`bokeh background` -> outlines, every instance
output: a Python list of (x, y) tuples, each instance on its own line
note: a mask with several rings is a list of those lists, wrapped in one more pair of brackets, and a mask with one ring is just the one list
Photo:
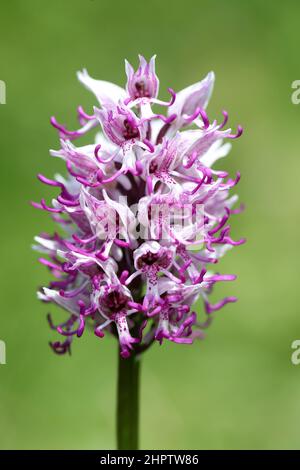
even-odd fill
[(33, 236), (41, 231), (54, 229), (47, 215), (30, 207), (27, 201), (51, 197), (52, 191), (39, 183), (35, 176), (39, 171), (51, 178), (56, 171), (64, 171), (64, 163), (49, 157), (48, 148), (58, 148), (57, 134), (49, 124), (49, 117), (54, 113), (58, 120), (74, 128), (78, 103), (90, 112), (95, 99), (76, 81), (75, 71), (84, 67), (96, 78), (125, 83), (124, 58), (136, 65), (138, 52), (148, 57), (157, 52), (157, 69), (161, 82), (161, 96), (166, 98), (168, 85), (177, 90), (201, 79), (209, 70), (215, 70), (217, 80), (208, 115), (219, 118), (222, 109), (228, 109), (232, 125), (240, 123), (245, 127), (245, 135), (234, 143), (232, 153), (223, 166), (234, 174), (239, 168), (243, 175), (237, 191), (248, 210), (235, 218), (233, 233), (235, 238), (247, 236), (248, 244), (230, 251), (220, 264), (221, 272), (237, 273), (238, 281), (217, 288), (215, 295), (237, 295), (240, 302), (228, 306), (218, 313), (205, 341), (190, 346), (156, 345), (143, 357), (141, 399), (141, 447), (148, 449), (243, 449), (300, 448), (300, 368), (291, 364), (291, 342), (300, 337), (299, 289), (299, 225), (300, 107), (291, 103), (291, 83), (300, 77), (300, 5), (298, 1), (236, 0), (207, 2), (203, 0), (132, 2), (101, 0), (10, 0), (0, 4), (0, 78), (7, 84), (7, 104), (0, 107), (1, 197), (1, 294), (0, 338), (7, 344), (7, 365), (0, 365), (0, 449), (20, 449), (71, 448), (102, 449), (115, 447), (115, 403), (117, 348), (113, 338), (100, 341), (91, 332), (74, 343), (72, 357), (60, 357), (51, 353), (47, 342), (53, 338), (46, 322), (47, 307), (36, 300), (36, 287), (49, 282), (49, 273), (36, 262), (37, 255), (29, 250)]

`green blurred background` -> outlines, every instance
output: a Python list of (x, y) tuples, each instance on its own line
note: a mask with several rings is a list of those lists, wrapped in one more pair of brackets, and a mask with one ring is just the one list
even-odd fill
[(157, 52), (157, 69), (161, 82), (161, 96), (166, 98), (168, 85), (178, 90), (200, 79), (211, 69), (216, 72), (216, 85), (209, 109), (209, 116), (219, 118), (222, 109), (228, 109), (232, 125), (240, 123), (245, 127), (245, 135), (234, 143), (232, 153), (223, 166), (233, 173), (239, 168), (243, 175), (237, 190), (248, 208), (245, 213), (236, 217), (232, 233), (235, 239), (246, 235), (248, 244), (230, 251), (220, 264), (221, 272), (237, 273), (238, 281), (217, 288), (215, 295), (237, 295), (240, 301), (218, 312), (205, 340), (190, 347), (170, 344), (156, 345), (142, 358), (141, 419), (141, 448), (165, 449), (300, 448), (300, 368), (291, 364), (291, 342), (300, 337), (299, 296), (299, 231), (300, 107), (291, 103), (291, 83), (300, 77), (300, 4), (296, 1), (183, 1), (161, 2), (81, 0), (23, 1), (12, 0), (0, 3), (0, 78), (7, 84), (7, 104), (0, 107), (1, 195), (1, 295), (0, 338), (7, 344), (7, 364), (0, 366), (0, 449), (53, 448), (114, 448), (117, 350), (114, 339), (99, 340), (90, 333), (74, 343), (72, 357), (58, 357), (49, 350), (48, 341), (52, 336), (45, 319), (48, 308), (36, 300), (36, 287), (49, 282), (49, 272), (36, 262), (36, 255), (29, 249), (33, 236), (43, 230), (53, 230), (53, 225), (47, 215), (30, 207), (28, 200), (49, 199), (53, 192), (38, 182), (35, 176), (39, 171), (51, 178), (56, 171), (64, 171), (64, 164), (48, 155), (48, 148), (58, 148), (57, 134), (48, 123), (51, 115), (73, 127), (76, 123), (76, 106), (81, 103), (89, 113), (95, 100), (76, 80), (75, 72), (85, 66), (92, 76), (125, 84), (124, 57), (136, 66), (138, 52), (148, 57)]

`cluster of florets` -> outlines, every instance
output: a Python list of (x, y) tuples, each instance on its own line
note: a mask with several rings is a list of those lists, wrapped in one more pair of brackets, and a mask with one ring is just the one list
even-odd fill
[[(146, 350), (156, 339), (160, 344), (164, 340), (189, 344), (204, 335), (203, 329), (210, 323), (211, 314), (236, 298), (228, 296), (215, 304), (208, 302), (209, 295), (216, 282), (234, 280), (235, 276), (216, 273), (211, 270), (222, 255), (233, 246), (241, 244), (244, 240), (234, 241), (230, 234), (229, 217), (241, 209), (232, 209), (238, 196), (229, 196), (229, 190), (239, 182), (239, 174), (231, 180), (226, 172), (212, 169), (213, 164), (229, 152), (230, 144), (223, 141), (238, 138), (242, 133), (241, 127), (234, 133), (226, 127), (228, 116), (224, 110), (221, 124), (210, 122), (205, 110), (213, 88), (214, 75), (211, 71), (203, 80), (177, 93), (169, 88), (170, 99), (167, 103), (158, 99), (159, 81), (155, 72), (155, 56), (148, 63), (142, 56), (136, 72), (126, 60), (127, 85), (125, 89), (111, 83), (92, 79), (85, 70), (78, 73), (79, 80), (96, 95), (100, 105), (89, 115), (79, 106), (78, 113), (80, 128), (72, 132), (52, 118), (51, 123), (59, 132), (61, 149), (49, 153), (65, 161), (68, 173), (66, 178), (59, 175), (53, 180), (41, 175), (37, 176), (44, 184), (59, 188), (60, 194), (48, 206), (44, 200), (32, 205), (50, 213), (61, 229), (53, 235), (42, 234), (36, 238), (35, 248), (47, 255), (39, 260), (49, 268), (54, 277), (49, 287), (39, 290), (38, 297), (45, 302), (53, 302), (64, 308), (69, 316), (61, 323), (55, 326), (49, 314), (49, 325), (63, 336), (63, 340), (50, 343), (56, 353), (70, 352), (72, 338), (81, 336), (89, 324), (97, 337), (101, 338), (108, 332), (119, 338), (121, 356), (128, 357), (133, 349), (136, 354)], [(93, 145), (75, 146), (73, 142), (96, 128)], [(199, 297), (203, 299), (205, 317), (200, 320), (192, 307)], [(152, 108), (157, 106), (167, 110), (165, 114), (155, 113)]]

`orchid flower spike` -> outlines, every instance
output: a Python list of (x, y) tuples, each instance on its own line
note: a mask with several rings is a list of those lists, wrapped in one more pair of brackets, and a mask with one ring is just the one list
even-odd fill
[[(93, 111), (89, 113), (78, 107), (79, 127), (75, 130), (69, 130), (52, 117), (50, 122), (58, 132), (60, 148), (50, 151), (51, 156), (60, 158), (66, 166), (67, 176), (56, 175), (54, 179), (40, 174), (38, 178), (42, 183), (52, 187), (57, 193), (51, 202), (42, 201), (31, 203), (34, 207), (49, 213), (59, 229), (52, 234), (42, 233), (35, 238), (34, 249), (42, 253), (39, 260), (53, 275), (50, 285), (39, 290), (37, 298), (48, 304), (57, 304), (65, 310), (64, 318), (56, 325), (48, 315), (49, 326), (62, 337), (49, 344), (56, 354), (70, 353), (72, 340), (88, 333), (87, 325), (91, 325), (98, 340), (107, 335), (114, 335), (119, 343), (120, 354), (124, 358), (143, 352), (156, 341), (160, 344), (170, 341), (180, 344), (189, 344), (204, 337), (204, 329), (210, 324), (214, 313), (225, 305), (237, 301), (231, 294), (213, 304), (209, 298), (216, 283), (234, 281), (235, 275), (216, 273), (215, 266), (227, 251), (246, 240), (233, 240), (230, 231), (230, 218), (241, 211), (234, 207), (238, 197), (230, 193), (240, 179), (239, 173), (231, 179), (226, 172), (215, 168), (216, 161), (228, 155), (233, 140), (241, 136), (243, 130), (239, 125), (236, 132), (227, 127), (228, 115), (224, 110), (222, 120), (211, 120), (206, 110), (214, 86), (214, 75), (212, 71), (202, 80), (176, 93), (169, 87), (170, 102), (158, 100), (159, 82), (155, 69), (155, 55), (148, 61), (140, 55), (137, 71), (125, 60), (127, 82), (124, 88), (108, 82), (91, 78), (86, 70), (78, 72), (78, 80), (94, 94), (97, 100)], [(156, 114), (152, 109), (157, 104), (167, 107), (166, 114)], [(79, 138), (92, 135), (89, 145), (74, 144)], [(197, 313), (193, 305), (202, 298), (203, 311)]]

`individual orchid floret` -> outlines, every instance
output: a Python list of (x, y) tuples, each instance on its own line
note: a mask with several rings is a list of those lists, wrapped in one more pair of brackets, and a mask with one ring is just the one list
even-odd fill
[(124, 358), (129, 356), (134, 344), (139, 342), (139, 338), (133, 338), (130, 333), (126, 317), (137, 311), (130, 306), (134, 305), (130, 291), (126, 287), (120, 284), (115, 285), (107, 285), (103, 287), (97, 292), (94, 295), (94, 302), (98, 304), (99, 311), (106, 321), (95, 329), (96, 336), (102, 337), (103, 335), (102, 330), (112, 322), (116, 325), (119, 338), (121, 354)]
[(155, 298), (159, 298), (158, 289), (158, 279), (159, 273), (174, 277), (168, 270), (172, 265), (174, 257), (174, 250), (170, 247), (164, 247), (155, 241), (150, 241), (144, 243), (134, 251), (133, 255), (135, 271), (126, 281), (126, 285), (130, 284), (139, 274), (146, 280), (146, 293), (144, 299), (144, 304), (149, 305)]
[(117, 146), (122, 148), (124, 152), (129, 149), (135, 144), (140, 144), (146, 137), (146, 123), (138, 118), (131, 110), (121, 105), (111, 108), (103, 108), (102, 110), (95, 108), (95, 115), (99, 120), (103, 129), (103, 131), (109, 140)]
[(143, 56), (139, 55), (140, 62), (136, 73), (130, 63), (126, 59), (125, 63), (125, 67), (127, 76), (127, 82), (126, 89), (129, 96), (133, 101), (137, 99), (144, 98), (157, 98), (158, 93), (159, 89), (159, 81), (157, 76), (155, 72), (155, 60), (156, 56), (153, 56), (148, 63)]
[[(233, 132), (227, 125), (228, 115), (224, 110), (221, 121), (212, 119), (205, 111), (214, 85), (214, 75), (211, 71), (203, 80), (177, 93), (168, 87), (171, 97), (169, 103), (158, 99), (159, 83), (155, 70), (155, 55), (148, 61), (139, 55), (140, 64), (136, 72), (126, 60), (127, 83), (123, 87), (91, 78), (85, 70), (78, 72), (79, 81), (99, 99), (91, 115), (78, 106), (79, 128), (72, 132), (52, 118), (51, 123), (58, 132), (60, 148), (49, 151), (51, 155), (62, 160), (66, 167), (67, 176), (56, 175), (52, 178), (39, 174), (37, 179), (57, 192), (51, 201), (32, 202), (34, 207), (50, 214), (58, 229), (53, 234), (41, 233), (35, 240), (34, 249), (42, 253), (39, 260), (51, 273), (52, 279), (48, 287), (40, 288), (37, 297), (47, 305), (51, 303), (61, 307), (67, 315), (57, 324), (48, 316), (49, 326), (63, 338), (50, 343), (52, 350), (58, 354), (70, 353), (72, 340), (87, 334), (90, 326), (98, 339), (108, 335), (114, 336), (118, 340), (120, 355), (124, 358), (142, 353), (156, 342), (163, 344), (166, 340), (179, 344), (190, 344), (204, 337), (204, 330), (211, 322), (215, 312), (237, 300), (230, 292), (223, 299), (211, 302), (210, 295), (219, 282), (233, 281), (236, 276), (222, 273), (216, 267), (226, 252), (243, 243), (244, 239), (236, 240), (231, 233), (231, 217), (241, 212), (242, 207), (234, 207), (239, 197), (231, 193), (240, 180), (240, 173), (231, 178), (227, 171), (216, 168), (218, 160), (228, 155), (233, 141), (242, 135), (242, 127)], [(153, 108), (158, 103), (167, 111), (159, 115)], [(88, 145), (73, 143), (84, 136)]]
[(101, 251), (102, 259), (107, 259), (111, 247), (118, 237), (122, 239), (124, 246), (129, 245), (131, 240), (130, 233), (131, 228), (134, 226), (134, 215), (125, 202), (119, 201), (115, 201), (108, 196), (106, 189), (102, 192), (103, 200), (101, 200), (92, 195), (86, 188), (83, 188), (80, 197), (80, 204), (89, 222), (91, 230), (96, 239), (103, 240), (102, 250)]

